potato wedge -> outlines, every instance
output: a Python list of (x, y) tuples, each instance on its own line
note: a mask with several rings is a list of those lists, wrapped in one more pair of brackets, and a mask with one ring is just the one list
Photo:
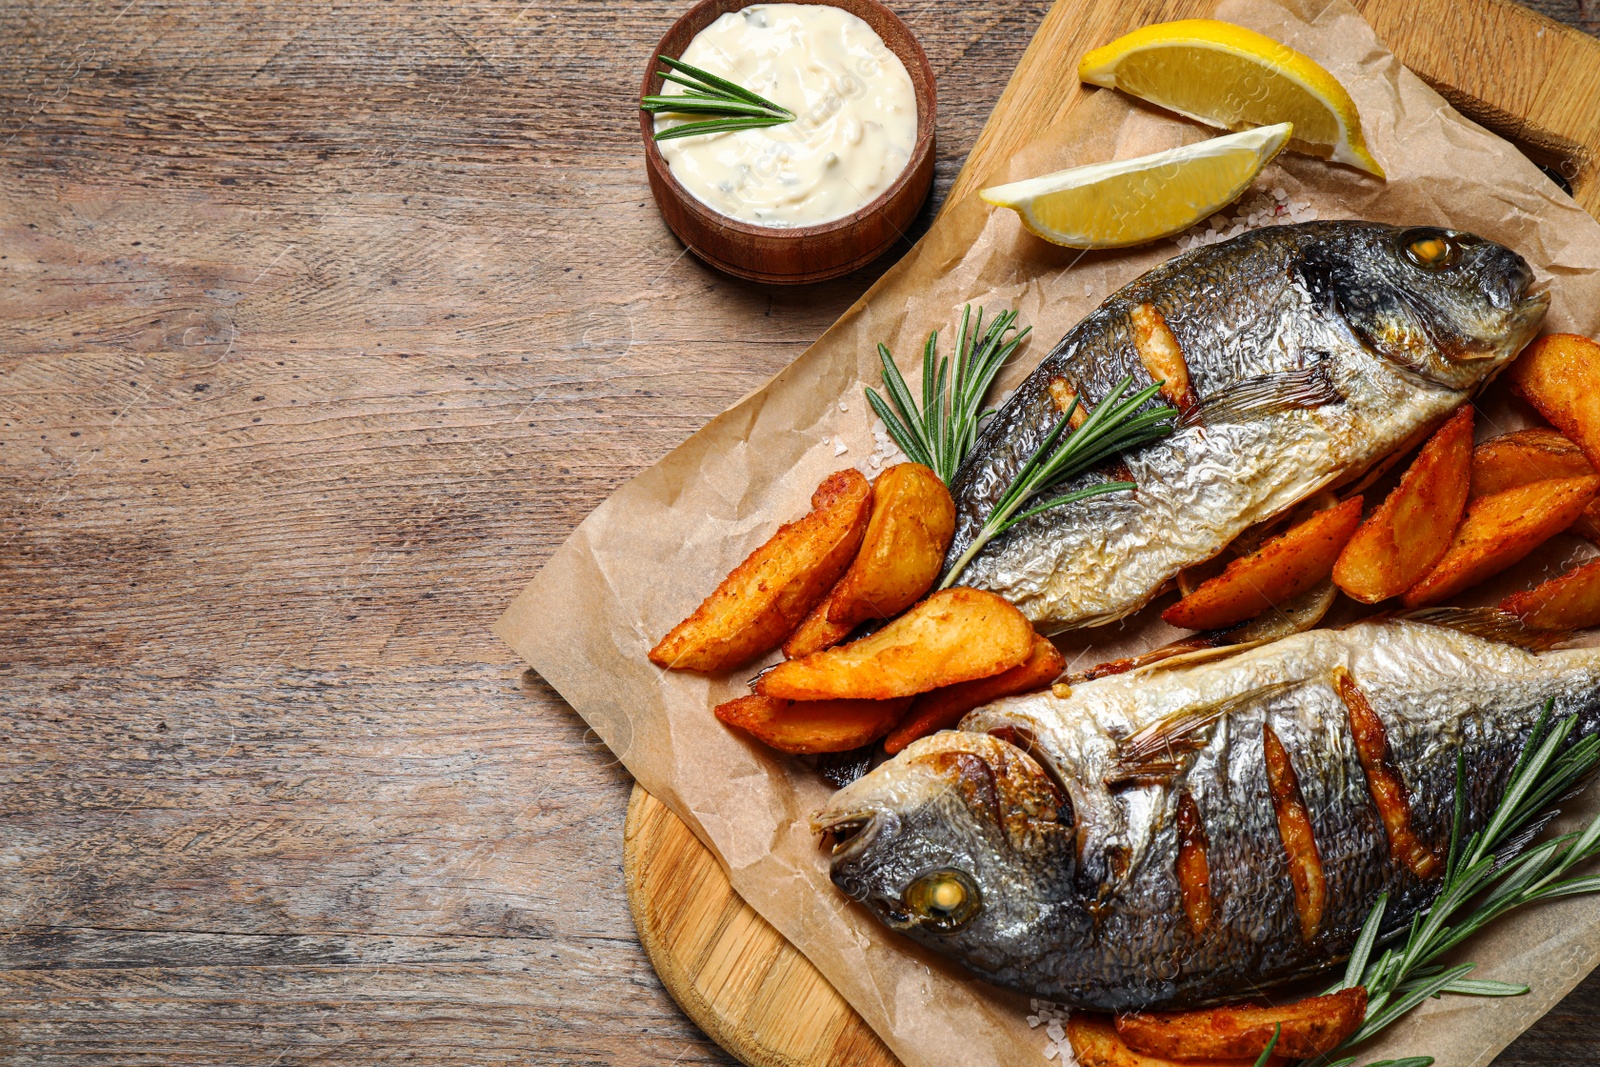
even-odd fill
[(1543, 583), (1533, 589), (1506, 597), (1498, 607), (1518, 616), (1524, 624), (1536, 629), (1553, 630), (1576, 630), (1600, 625), (1600, 560), (1577, 567)]
[(1332, 573), (1335, 584), (1352, 598), (1370, 605), (1406, 591), (1434, 566), (1447, 550), (1466, 504), (1473, 451), (1473, 408), (1464, 404), (1425, 444), (1396, 487), (1353, 534), (1336, 561)]
[(1571, 526), (1600, 489), (1600, 476), (1539, 481), (1470, 501), (1450, 548), (1431, 571), (1401, 597), (1405, 608), (1433, 605), (1520, 561), (1542, 542)]
[(1362, 499), (1358, 496), (1319, 513), (1266, 542), (1255, 553), (1232, 560), (1222, 574), (1208, 581), (1165, 611), (1161, 617), (1171, 625), (1197, 630), (1220, 629), (1247, 620), (1271, 606), (1299, 595), (1328, 577), (1339, 554), (1360, 520)]
[(884, 750), (891, 756), (919, 738), (954, 726), (967, 712), (1001, 698), (1047, 687), (1065, 670), (1065, 659), (1053, 643), (1043, 636), (1035, 635), (1033, 646), (1027, 658), (1016, 666), (995, 675), (930, 691), (916, 698), (904, 719), (885, 739)]
[(885, 627), (862, 639), (799, 659), (780, 663), (762, 676), (756, 686), (760, 694), (794, 700), (859, 699), (893, 699), (1000, 673), (1026, 660), (1033, 647), (1034, 632), (1031, 624), (1016, 608), (994, 593), (960, 587), (939, 591)]
[(812, 496), (812, 512), (798, 521), (781, 526), (769, 540), (749, 555), (687, 619), (677, 625), (649, 654), (650, 661), (664, 668), (713, 673), (745, 665), (780, 644), (829, 590), (854, 557), (866, 529), (871, 500), (871, 487), (861, 473), (849, 468), (827, 477)]
[(858, 555), (827, 599), (827, 618), (830, 623), (852, 627), (866, 620), (893, 618), (927, 593), (938, 576), (954, 532), (955, 504), (943, 481), (930, 468), (914, 463), (902, 463), (886, 469), (873, 483), (873, 509)]
[[(1474, 450), (1470, 497), (1489, 495), (1532, 482), (1554, 478), (1579, 477), (1596, 473), (1580, 448), (1557, 431), (1546, 427), (1534, 427), (1498, 436), (1482, 443)], [(1600, 543), (1600, 500), (1591, 503), (1569, 529), (1592, 542)]]
[(716, 707), (713, 713), (720, 721), (743, 730), (774, 749), (794, 754), (842, 752), (857, 748), (875, 741), (889, 732), (903, 716), (911, 702), (910, 697), (891, 700), (830, 700), (798, 702), (753, 695), (726, 702)]
[(1293, 1059), (1311, 1058), (1331, 1051), (1361, 1027), (1367, 1004), (1367, 992), (1359, 986), (1329, 995), (1313, 997), (1282, 1007), (1224, 1007), (1186, 1012), (1137, 1013), (1116, 1017), (1115, 1031), (1130, 1048), (1149, 1055), (1211, 1061), (1242, 1058), (1251, 1063), (1264, 1052), (1279, 1024), (1282, 1028), (1274, 1053)]
[(1470, 494), (1473, 498), (1490, 495), (1533, 482), (1559, 478), (1582, 477), (1596, 472), (1577, 445), (1556, 430), (1545, 427), (1532, 427), (1488, 439), (1474, 449), (1471, 463)]
[[(1136, 1051), (1123, 1040), (1110, 1016), (1074, 1011), (1069, 1017), (1065, 1028), (1068, 1039), (1080, 1067), (1196, 1067), (1193, 1059), (1178, 1060)], [(1210, 1067), (1254, 1067), (1257, 1056), (1208, 1061)], [(1289, 1062), (1288, 1058), (1275, 1054), (1268, 1061), (1268, 1067), (1281, 1067)]]
[(1588, 338), (1573, 334), (1553, 334), (1536, 339), (1508, 369), (1507, 376), (1513, 392), (1525, 398), (1550, 422), (1581, 449), (1592, 464), (1600, 468), (1600, 345)]
[(797, 628), (781, 646), (786, 659), (798, 659), (831, 647), (848, 637), (854, 625), (840, 625), (830, 622), (827, 616), (827, 611), (832, 595), (824, 597), (806, 616)]

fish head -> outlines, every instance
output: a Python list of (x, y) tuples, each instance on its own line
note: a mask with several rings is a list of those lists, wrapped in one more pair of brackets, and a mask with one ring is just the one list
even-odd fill
[(1074, 833), (1071, 802), (1061, 784), (1024, 750), (989, 734), (943, 731), (913, 743), (896, 758), (842, 789), (813, 820), (813, 829), (832, 836), (831, 876), (844, 892), (870, 909), (885, 925), (1004, 984), (1021, 959), (1038, 956), (1053, 942), (1058, 950), (1064, 910), (1073, 910)]
[(1297, 269), (1309, 292), (1331, 305), (1367, 347), (1389, 362), (1450, 389), (1471, 390), (1493, 377), (1536, 333), (1551, 300), (1548, 291), (1534, 291), (1534, 272), (1522, 257), (1504, 246), (1470, 233), (1434, 227), (1397, 227), (1374, 225), (1347, 233), (1347, 239), (1318, 241), (1306, 246)]

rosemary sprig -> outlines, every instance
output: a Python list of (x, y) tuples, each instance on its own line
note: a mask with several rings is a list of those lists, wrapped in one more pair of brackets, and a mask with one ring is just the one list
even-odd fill
[(977, 438), (983, 401), (998, 371), (1031, 331), (1027, 326), (1008, 339), (1007, 334), (1015, 330), (1016, 311), (1006, 311), (996, 316), (984, 330), (983, 309), (978, 307), (974, 321), (972, 305), (965, 305), (957, 333), (953, 368), (948, 358), (937, 357), (938, 331), (931, 332), (925, 344), (922, 365), (922, 407), (918, 406), (886, 345), (877, 345), (882, 367), (882, 381), (888, 400), (869, 387), (866, 391), (868, 401), (900, 449), (913, 461), (931, 468), (948, 486)]
[(995, 505), (974, 540), (953, 565), (939, 588), (949, 588), (974, 556), (992, 540), (1020, 522), (1054, 507), (1108, 493), (1135, 489), (1135, 483), (1125, 481), (1105, 482), (1061, 495), (1018, 513), (1024, 504), (1117, 453), (1162, 437), (1171, 431), (1177, 412), (1163, 405), (1142, 413), (1137, 410), (1159, 392), (1164, 382), (1159, 381), (1125, 399), (1123, 395), (1132, 383), (1131, 375), (1119, 381), (1078, 428), (1062, 437), (1080, 403), (1076, 397), (1058, 422), (1018, 472), (1007, 491)]
[[(1464, 760), (1458, 757), (1454, 825), (1443, 887), (1431, 906), (1414, 917), (1403, 944), (1385, 950), (1375, 961), (1371, 959), (1388, 903), (1387, 894), (1380, 894), (1351, 953), (1343, 980), (1334, 989), (1363, 985), (1369, 996), (1365, 1023), (1340, 1049), (1363, 1043), (1427, 1000), (1445, 993), (1484, 996), (1515, 996), (1528, 992), (1526, 985), (1466, 978), (1477, 964), (1468, 962), (1445, 968), (1438, 959), (1500, 916), (1535, 901), (1600, 891), (1600, 875), (1569, 877), (1574, 867), (1600, 854), (1600, 816), (1580, 832), (1563, 835), (1517, 854), (1519, 848), (1544, 825), (1547, 808), (1581, 783), (1600, 762), (1600, 736), (1586, 736), (1560, 752), (1577, 723), (1576, 714), (1549, 731), (1553, 701), (1547, 703), (1518, 761), (1505, 792), (1486, 826), (1462, 842), (1466, 778)], [(1368, 1065), (1372, 1067), (1428, 1067), (1432, 1058), (1416, 1057)], [(1329, 1062), (1326, 1067), (1354, 1067), (1355, 1056)]]
[(714, 116), (701, 121), (686, 123), (656, 131), (655, 141), (736, 130), (774, 126), (796, 120), (794, 113), (743, 87), (680, 60), (658, 55), (658, 60), (670, 69), (661, 72), (664, 80), (684, 86), (687, 92), (677, 94), (645, 95), (640, 102), (641, 109), (652, 114), (661, 113)]

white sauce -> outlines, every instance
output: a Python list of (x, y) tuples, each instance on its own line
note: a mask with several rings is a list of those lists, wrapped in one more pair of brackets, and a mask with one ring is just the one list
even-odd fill
[[(812, 226), (847, 216), (883, 194), (907, 166), (918, 133), (915, 90), (902, 62), (860, 17), (826, 4), (759, 4), (723, 15), (694, 38), (681, 60), (746, 87), (798, 115), (795, 121), (773, 126), (657, 142), (675, 177), (696, 198), (723, 215), (766, 227)], [(691, 120), (675, 116), (657, 118), (657, 130)], [(684, 91), (669, 81), (663, 93)]]

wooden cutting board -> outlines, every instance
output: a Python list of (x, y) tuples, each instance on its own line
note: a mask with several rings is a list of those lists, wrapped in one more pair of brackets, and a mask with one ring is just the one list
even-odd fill
[[(713, 857), (664, 804), (636, 786), (625, 829), (625, 878), (639, 936), (665, 986), (692, 1019), (732, 1054), (753, 1067), (896, 1067), (895, 1057), (806, 959), (739, 897)], [(1513, 141), (1568, 185), (1580, 204), (1600, 218), (1600, 41), (1504, 0), (1353, 0), (1402, 61), (1471, 118)], [(1068, 112), (1090, 91), (1076, 80), (1077, 59), (1086, 51), (1146, 23), (1209, 14), (1214, 0), (1169, 0), (1131, 5), (1120, 0), (1057, 0), (1014, 73), (946, 200), (948, 204), (968, 193), (995, 166)]]

